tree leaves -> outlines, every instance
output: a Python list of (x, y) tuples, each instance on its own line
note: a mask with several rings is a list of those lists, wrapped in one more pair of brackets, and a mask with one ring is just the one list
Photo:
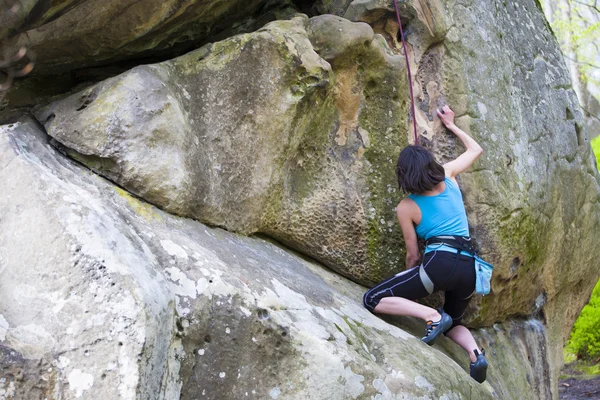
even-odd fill
[(565, 57), (577, 65), (581, 80), (585, 83), (590, 83), (600, 86), (600, 47), (599, 43), (600, 39), (600, 2), (596, 0), (563, 0), (558, 4), (554, 14), (550, 16), (550, 22), (560, 44)]

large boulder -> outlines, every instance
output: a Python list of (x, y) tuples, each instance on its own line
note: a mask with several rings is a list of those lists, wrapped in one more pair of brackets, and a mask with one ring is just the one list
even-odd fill
[[(403, 260), (401, 241), (394, 213), (396, 193), (394, 166), (398, 152), (407, 142), (398, 123), (407, 109), (399, 94), (407, 89), (401, 57), (389, 55), (386, 43), (365, 23), (352, 23), (337, 16), (321, 16), (310, 19), (300, 16), (288, 21), (277, 21), (256, 32), (226, 39), (167, 62), (139, 67), (44, 108), (36, 114), (51, 136), (73, 157), (137, 195), (167, 211), (242, 233), (265, 233), (317, 259), (346, 276), (369, 285), (397, 271)], [(312, 42), (325, 58), (315, 52)]]
[(48, 144), (48, 138), (31, 119), (13, 125), (0, 127), (0, 180), (7, 195), (0, 197), (0, 276), (0, 394), (6, 399), (162, 399), (333, 399), (375, 398), (386, 399), (555, 399), (555, 377), (545, 355), (548, 341), (544, 326), (536, 320), (502, 324), (476, 331), (477, 338), (488, 351), (490, 366), (487, 383), (480, 385), (468, 376), (468, 358), (459, 346), (444, 338), (431, 348), (412, 335), (422, 333), (423, 324), (402, 319), (402, 328), (386, 322), (367, 312), (360, 303), (365, 289), (264, 239), (240, 236), (187, 219), (175, 217), (141, 201), (61, 155)]
[[(411, 2), (418, 18), (408, 20), (405, 27), (414, 73), (414, 84), (417, 101), (417, 120), (423, 144), (433, 149), (442, 162), (457, 156), (460, 147), (453, 136), (444, 134), (434, 110), (447, 101), (457, 112), (457, 124), (477, 139), (486, 151), (483, 157), (460, 177), (472, 233), (484, 256), (496, 265), (492, 297), (472, 302), (473, 325), (488, 325), (509, 315), (543, 315), (550, 330), (550, 357), (555, 368), (562, 364), (562, 345), (600, 274), (594, 262), (600, 255), (596, 230), (600, 226), (599, 197), (599, 178), (584, 121), (562, 54), (537, 1), (529, 0), (512, 1), (465, 2), (451, 1)], [(378, 33), (388, 31), (396, 22), (392, 3), (388, 1), (358, 0), (332, 11), (355, 21), (368, 21)], [(422, 37), (437, 37), (442, 32), (443, 40), (426, 40)], [(426, 21), (434, 21), (435, 29), (423, 29), (431, 25)], [(404, 10), (410, 17), (410, 7)]]
[[(402, 196), (395, 188), (394, 165), (398, 150), (409, 142), (405, 71), (400, 57), (388, 54), (397, 44), (390, 1), (352, 2), (344, 14), (368, 21), (381, 33), (373, 36), (368, 26), (330, 15), (273, 22), (255, 33), (232, 37), (164, 63), (140, 67), (42, 109), (36, 114), (47, 130), (73, 157), (163, 209), (242, 233), (264, 233), (312, 257), (360, 283), (371, 284), (401, 269), (404, 252), (393, 209)], [(534, 1), (521, 0), (510, 5), (475, 3), (468, 7), (449, 1), (413, 4), (414, 18), (406, 23), (417, 108), (416, 116), (421, 144), (432, 149), (442, 162), (457, 156), (462, 149), (434, 117), (437, 106), (448, 101), (457, 111), (457, 123), (480, 142), (487, 151), (475, 166), (460, 177), (473, 235), (485, 257), (497, 266), (493, 284), (494, 296), (473, 303), (469, 314), (473, 325), (487, 325), (510, 316), (543, 313), (554, 329), (556, 345), (565, 337), (599, 274), (588, 262), (600, 255), (594, 231), (598, 225), (598, 178), (580, 110), (556, 42)], [(531, 24), (512, 24), (525, 17)]]
[[(62, 151), (128, 190), (167, 211), (245, 234), (263, 233), (358, 282), (369, 285), (402, 269), (404, 249), (393, 209), (402, 196), (396, 191), (394, 164), (399, 150), (410, 141), (406, 74), (398, 48), (397, 27), (391, 1), (359, 0), (323, 2), (344, 10), (335, 12), (357, 22), (330, 15), (273, 22), (258, 31), (215, 42), (171, 61), (141, 66), (36, 111), (36, 116)], [(402, 8), (417, 105), (416, 116), (421, 144), (433, 150), (442, 163), (458, 155), (462, 148), (435, 117), (435, 108), (448, 101), (457, 111), (457, 124), (478, 140), (487, 151), (474, 167), (460, 177), (472, 234), (484, 257), (496, 265), (492, 296), (474, 299), (466, 319), (471, 326), (486, 326), (515, 317), (534, 316), (544, 321), (547, 331), (541, 358), (551, 382), (558, 376), (562, 344), (600, 273), (595, 265), (600, 253), (596, 231), (599, 224), (600, 183), (579, 106), (557, 44), (534, 0), (474, 2), (476, 1), (408, 1)], [(532, 325), (534, 332), (545, 332), (543, 326)], [(164, 311), (166, 299), (153, 315)]]
[[(596, 261), (600, 256), (599, 238), (595, 233), (600, 225), (599, 198), (600, 193), (599, 176), (584, 125), (584, 120), (558, 45), (536, 1), (474, 2), (467, 7), (455, 2), (447, 3), (448, 14), (455, 23), (446, 36), (443, 49), (436, 47), (424, 55), (422, 65), (430, 65), (436, 53), (442, 55), (440, 70), (444, 71), (441, 87), (451, 104), (459, 105), (459, 123), (480, 141), (486, 152), (481, 162), (461, 176), (472, 233), (479, 243), (484, 256), (496, 265), (492, 298), (482, 301), (477, 322), (487, 326), (503, 315), (539, 315), (544, 317), (550, 336), (549, 358), (556, 369), (562, 365), (562, 347), (578, 314), (600, 276)], [(449, 137), (433, 139), (434, 148), (455, 155), (455, 144)], [(426, 83), (424, 87), (431, 98), (435, 92), (434, 84)]]
[(4, 9), (0, 15), (0, 39), (4, 39), (3, 47), (7, 54), (16, 51), (24, 45), (35, 54), (36, 67), (33, 74), (48, 74), (108, 64), (134, 58), (167, 56), (184, 52), (211, 38), (257, 28), (287, 9), (291, 3), (286, 1), (276, 3), (265, 0), (235, 1), (209, 0), (195, 0), (183, 2), (172, 0), (94, 0), (90, 1), (76, 0), (49, 1), (44, 0), (11, 1), (20, 7), (15, 13)]

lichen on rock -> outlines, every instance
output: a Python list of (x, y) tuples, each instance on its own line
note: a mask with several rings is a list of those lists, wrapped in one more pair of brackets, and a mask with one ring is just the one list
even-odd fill
[[(339, 17), (325, 15), (309, 19), (304, 16), (273, 22), (256, 32), (214, 43), (171, 61), (137, 68), (37, 111), (49, 134), (77, 159), (137, 195), (170, 212), (243, 233), (265, 233), (316, 258), (337, 271), (365, 283), (373, 283), (395, 271), (401, 259), (399, 250), (401, 244), (394, 220), (393, 162), (404, 141), (396, 123), (403, 113), (398, 93), (404, 90), (401, 58), (386, 50), (387, 45), (367, 24), (350, 22)], [(330, 32), (341, 30), (347, 34), (335, 38)]]
[[(377, 35), (367, 24), (329, 15), (272, 22), (256, 32), (232, 37), (163, 63), (139, 67), (52, 105), (37, 113), (50, 135), (69, 149), (76, 158), (141, 197), (170, 212), (243, 233), (264, 233), (318, 260), (338, 272), (364, 284), (372, 284), (400, 269), (405, 255), (393, 208), (401, 197), (395, 185), (394, 166), (398, 151), (408, 143), (407, 83), (402, 57), (395, 53), (394, 16), (387, 2), (350, 3), (342, 14), (374, 25)], [(461, 149), (434, 118), (436, 107), (449, 101), (458, 113), (457, 123), (483, 144), (487, 153), (461, 180), (472, 229), (483, 254), (499, 266), (493, 286), (498, 296), (473, 305), (474, 324), (488, 324), (507, 315), (538, 313), (537, 299), (541, 296), (551, 302), (562, 286), (555, 283), (557, 260), (578, 259), (576, 254), (544, 252), (540, 243), (568, 236), (552, 210), (557, 204), (591, 206), (598, 177), (586, 164), (591, 155), (572, 91), (565, 89), (568, 77), (553, 39), (541, 22), (513, 29), (503, 29), (523, 10), (533, 22), (544, 17), (524, 2), (502, 7), (494, 18), (490, 6), (414, 2), (404, 6), (409, 49), (417, 107), (416, 117), (422, 144), (432, 149), (442, 162), (456, 157)], [(558, 189), (558, 182), (581, 182), (580, 195), (564, 196)], [(522, 113), (527, 108), (547, 117), (544, 125)], [(136, 100), (132, 84), (142, 78), (147, 82)], [(584, 271), (570, 275), (573, 282), (587, 279)], [(576, 224), (591, 227), (595, 219), (585, 218)], [(570, 212), (564, 216), (572, 223), (578, 217)], [(506, 103), (513, 112), (497, 113)], [(486, 25), (477, 25), (471, 15), (477, 15)], [(538, 52), (536, 59), (528, 60), (525, 55)], [(501, 292), (519, 293), (505, 299)], [(531, 26), (543, 26), (532, 34)]]
[[(0, 341), (15, 352), (0, 352), (14, 367), (0, 389), (24, 391), (38, 385), (45, 394), (125, 398), (192, 398), (205, 391), (207, 396), (304, 398), (313, 397), (403, 397), (555, 398), (562, 343), (600, 273), (593, 266), (600, 253), (596, 236), (600, 187), (581, 112), (556, 43), (534, 0), (476, 2), (411, 0), (400, 4), (417, 114), (409, 115), (408, 80), (392, 1), (335, 0), (301, 4), (326, 15), (280, 19), (246, 33), (223, 36), (172, 60), (142, 65), (36, 108), (33, 113), (50, 138), (32, 121), (2, 127), (2, 183), (10, 195), (0, 198), (6, 212), (0, 236), (0, 293), (6, 293), (0, 318)], [(457, 112), (456, 123), (483, 145), (485, 153), (472, 168), (459, 176), (472, 234), (483, 256), (496, 265), (492, 296), (473, 299), (465, 319), (492, 354), (489, 385), (474, 386), (455, 363), (418, 343), (409, 333), (372, 316), (360, 307), (363, 288), (320, 268), (321, 264), (366, 287), (403, 269), (405, 251), (394, 208), (403, 195), (398, 191), (394, 169), (398, 151), (412, 141), (411, 122), (416, 120), (420, 144), (432, 150), (441, 163), (460, 155), (461, 145), (436, 119), (436, 108), (448, 102)], [(156, 51), (155, 57), (176, 41), (200, 43), (199, 36), (185, 38), (185, 16), (177, 7), (136, 24), (117, 46), (114, 41), (77, 56), (86, 65)], [(65, 21), (60, 15), (69, 20), (96, 2), (90, 0), (69, 16), (70, 2), (52, 6), (39, 22), (48, 33)], [(24, 384), (13, 379), (21, 367), (38, 383)], [(232, 15), (231, 3), (205, 2), (219, 7), (217, 15)], [(457, 361), (456, 349), (445, 340), (440, 348)], [(80, 168), (48, 146), (46, 141), (90, 170)], [(36, 80), (24, 85), (36, 99)], [(295, 257), (290, 248), (320, 264)], [(40, 360), (40, 371), (28, 359)], [(438, 370), (449, 371), (446, 382)], [(327, 373), (312, 366), (327, 365)]]
[[(176, 217), (123, 194), (115, 186), (68, 159), (47, 144), (47, 139), (31, 119), (0, 127), (0, 159), (5, 166), (0, 175), (12, 197), (0, 197), (0, 206), (16, 211), (0, 221), (2, 232), (19, 232), (0, 236), (0, 249), (7, 249), (3, 259), (6, 266), (0, 283), (3, 327), (7, 327), (0, 349), (0, 387), (15, 398), (35, 398), (38, 394), (60, 398), (160, 399), (225, 398), (399, 398), (491, 398), (538, 399), (529, 389), (528, 379), (542, 392), (550, 386), (547, 360), (543, 359), (547, 342), (544, 326), (536, 321), (502, 324), (475, 333), (488, 349), (492, 362), (487, 383), (481, 386), (468, 376), (465, 353), (448, 339), (442, 339), (439, 346), (429, 347), (417, 338), (423, 326), (407, 319), (389, 323), (370, 313), (360, 304), (364, 288), (267, 240), (238, 235), (188, 219)], [(515, 360), (533, 358), (513, 369)], [(36, 252), (25, 252), (22, 247), (34, 245)], [(148, 208), (158, 218), (147, 218)], [(20, 236), (29, 238), (26, 245)]]

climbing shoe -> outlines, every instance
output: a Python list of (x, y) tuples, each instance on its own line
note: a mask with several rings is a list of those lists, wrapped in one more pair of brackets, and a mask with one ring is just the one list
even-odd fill
[(488, 363), (485, 357), (485, 352), (483, 349), (481, 354), (476, 350), (473, 351), (476, 356), (476, 361), (471, 363), (470, 364), (470, 376), (478, 382), (483, 383), (486, 379), (486, 375)]
[(432, 345), (436, 339), (452, 326), (453, 322), (452, 317), (448, 314), (440, 310), (441, 318), (439, 321), (435, 322), (431, 321), (427, 321), (427, 324), (425, 336), (421, 340), (427, 344)]

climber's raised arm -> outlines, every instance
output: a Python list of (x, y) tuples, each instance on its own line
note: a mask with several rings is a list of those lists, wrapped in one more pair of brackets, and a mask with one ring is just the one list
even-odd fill
[(437, 114), (447, 128), (455, 134), (462, 142), (466, 149), (467, 150), (454, 160), (443, 165), (446, 176), (452, 179), (457, 175), (470, 167), (474, 162), (483, 152), (483, 150), (477, 142), (454, 124), (454, 119), (455, 113), (446, 105), (441, 110), (437, 110)]

